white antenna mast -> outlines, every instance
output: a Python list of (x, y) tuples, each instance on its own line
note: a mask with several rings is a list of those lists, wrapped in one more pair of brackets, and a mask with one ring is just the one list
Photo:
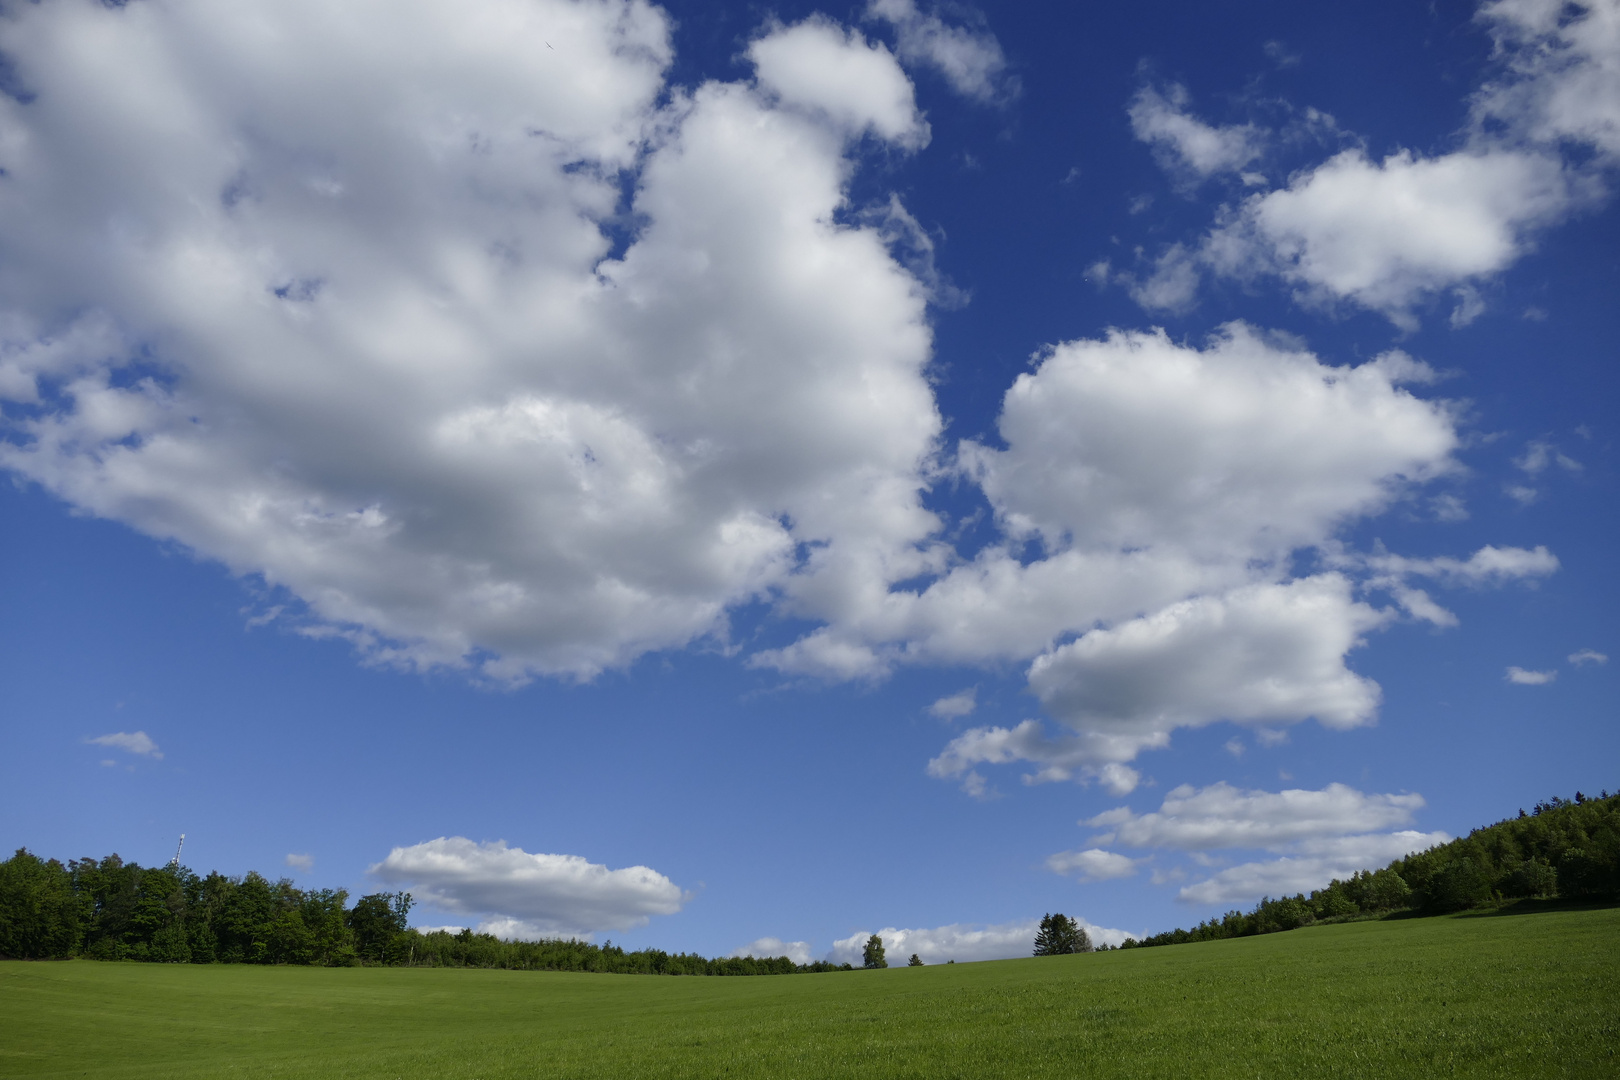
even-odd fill
[(181, 852), (186, 834), (182, 833), (180, 836), (175, 855), (173, 859), (169, 865), (178, 869)]

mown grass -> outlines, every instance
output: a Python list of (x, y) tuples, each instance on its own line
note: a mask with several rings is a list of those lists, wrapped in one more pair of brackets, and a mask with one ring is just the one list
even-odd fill
[(686, 978), (430, 969), (332, 969), (11, 962), (0, 964), (0, 1076), (335, 1078), (682, 1077), (1620, 1077), (1620, 908), (1343, 924), (1248, 939), (1089, 955), (863, 972), (747, 978)]

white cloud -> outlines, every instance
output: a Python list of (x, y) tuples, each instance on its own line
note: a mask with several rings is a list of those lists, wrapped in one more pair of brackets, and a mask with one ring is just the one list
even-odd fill
[[(1039, 926), (1039, 918), (993, 925), (956, 924), (930, 929), (902, 929), (886, 927), (876, 932), (885, 946), (886, 958), (891, 965), (902, 964), (914, 953), (927, 964), (938, 964), (950, 961), (965, 962), (1026, 957), (1032, 955), (1034, 938)], [(872, 931), (863, 930), (835, 942), (827, 958), (836, 963), (851, 963), (858, 967), (862, 962), (862, 951)], [(1122, 943), (1128, 935), (1125, 931), (1097, 926), (1080, 917), (1074, 917), (1096, 945)]]
[(308, 873), (312, 871), (314, 864), (314, 858), (311, 854), (290, 853), (285, 856), (284, 864), (303, 873)]
[(1583, 649), (1569, 655), (1567, 659), (1570, 664), (1579, 667), (1591, 663), (1602, 665), (1607, 663), (1609, 658), (1606, 654), (1590, 649)]
[(1323, 562), (1338, 569), (1360, 571), (1366, 574), (1362, 584), (1365, 589), (1386, 589), (1401, 607), (1414, 617), (1441, 626), (1455, 626), (1459, 622), (1454, 614), (1433, 600), (1425, 590), (1413, 586), (1409, 579), (1416, 577), (1430, 578), (1450, 587), (1474, 587), (1501, 586), (1517, 581), (1534, 584), (1536, 580), (1559, 570), (1559, 560), (1544, 545), (1532, 549), (1486, 545), (1464, 560), (1453, 557), (1413, 558), (1390, 554), (1379, 546), (1372, 555), (1333, 550), (1325, 553)]
[(976, 688), (970, 688), (939, 699), (929, 706), (928, 711), (932, 716), (942, 720), (954, 720), (971, 714), (976, 708)]
[(944, 22), (937, 13), (923, 15), (913, 0), (871, 0), (867, 9), (867, 18), (886, 20), (896, 29), (898, 56), (906, 63), (930, 66), (940, 72), (960, 95), (986, 102), (1006, 101), (1018, 94), (1018, 81), (1007, 74), (1004, 54), (994, 35), (981, 28), (973, 29)]
[(143, 730), (130, 733), (120, 732), (84, 739), (87, 744), (113, 747), (138, 756), (147, 756), (157, 759), (162, 759), (164, 755), (155, 742)]
[(1494, 585), (1546, 576), (1556, 572), (1560, 565), (1558, 559), (1544, 545), (1531, 549), (1485, 545), (1464, 561), (1449, 557), (1417, 559), (1381, 554), (1364, 560), (1368, 566), (1380, 572), (1403, 576), (1412, 575), (1436, 578), (1446, 583), (1474, 586)]
[(419, 901), (451, 913), (488, 915), (484, 925), (500, 928), (499, 936), (547, 937), (626, 929), (645, 925), (651, 915), (670, 915), (681, 909), (686, 895), (666, 877), (643, 865), (614, 870), (573, 855), (531, 854), (500, 841), (477, 843), (462, 837), (442, 838), (392, 850), (386, 859), (370, 867), (368, 873), (385, 883), (411, 887)]
[[(547, 922), (536, 922), (503, 916), (481, 919), (472, 929), (477, 933), (489, 934), (499, 939), (509, 941), (536, 941), (556, 938), (560, 934)], [(457, 932), (458, 928), (446, 926), (444, 929), (452, 933)]]
[(1393, 354), (1351, 369), (1329, 366), (1295, 346), (1233, 323), (1201, 349), (1172, 342), (1163, 332), (1113, 332), (1104, 340), (1067, 342), (1048, 351), (1007, 393), (999, 426), (1005, 450), (965, 441), (959, 451), (962, 468), (983, 486), (1012, 540), (1039, 539), (1045, 552), (1029, 561), (1014, 544), (991, 545), (970, 562), (954, 565), (921, 590), (864, 590), (845, 593), (830, 626), (755, 661), (785, 670), (840, 678), (881, 676), (897, 663), (1020, 660), (1042, 653), (1063, 636), (1166, 607), (1191, 595), (1218, 593), (1276, 574), (1284, 556), (1297, 547), (1324, 543), (1343, 523), (1381, 510), (1414, 484), (1449, 471), (1457, 437), (1447, 405), (1419, 399), (1398, 384), (1428, 377), (1427, 368)]
[(1146, 85), (1134, 96), (1128, 111), (1135, 137), (1153, 147), (1167, 170), (1200, 180), (1221, 172), (1238, 172), (1262, 155), (1265, 137), (1253, 124), (1216, 127), (1199, 120), (1188, 111), (1189, 96), (1184, 86), (1172, 83), (1165, 91)]
[[(952, 468), (925, 368), (932, 357), (927, 305), (946, 296), (924, 229), (896, 200), (851, 207), (855, 141), (874, 137), (909, 152), (928, 140), (910, 83), (889, 49), (822, 17), (768, 29), (746, 47), (756, 79), (671, 89), (669, 20), (642, 0), (471, 0), (465, 5), (174, 0), (161, 4), (24, 6), (0, 25), (0, 42), (32, 100), (0, 99), (0, 247), (0, 395), (15, 403), (0, 463), (87, 512), (121, 521), (293, 594), (276, 620), (312, 637), (347, 640), (373, 662), (466, 667), (494, 680), (591, 675), (650, 651), (729, 639), (728, 613), (754, 601), (817, 627), (795, 644), (750, 658), (758, 665), (840, 678), (880, 678), (899, 664), (1029, 662), (1031, 683), (1073, 732), (1048, 739), (1038, 726), (970, 731), (937, 769), (987, 793), (974, 761), (1038, 761), (1032, 780), (1078, 777), (1125, 793), (1141, 779), (1126, 763), (1183, 724), (1212, 721), (1358, 723), (1370, 718), (1377, 688), (1345, 669), (1344, 655), (1377, 620), (1334, 574), (1290, 581), (1291, 558), (1448, 470), (1457, 438), (1449, 407), (1408, 392), (1428, 369), (1393, 354), (1353, 368), (1329, 366), (1294, 343), (1233, 324), (1200, 349), (1152, 331), (1056, 345), (1006, 394), (999, 428), (1006, 449), (964, 442), (954, 463), (988, 494), (1005, 535), (968, 561), (957, 557), (922, 492)], [(1011, 93), (999, 47), (983, 30), (950, 26), (905, 0), (877, 0), (870, 13), (895, 25), (901, 57), (938, 66), (966, 94)], [(1171, 669), (1225, 629), (1228, 668)], [(1283, 642), (1313, 607), (1326, 620)]]
[[(1450, 322), (1466, 326), (1485, 310), (1478, 284), (1502, 272), (1530, 250), (1538, 232), (1606, 195), (1605, 172), (1620, 160), (1620, 44), (1614, 0), (1594, 0), (1566, 5), (1546, 0), (1500, 0), (1482, 5), (1478, 16), (1496, 35), (1498, 76), (1486, 82), (1472, 99), (1470, 117), (1453, 152), (1426, 155), (1402, 149), (1376, 160), (1357, 146), (1293, 175), (1286, 186), (1254, 195), (1219, 214), (1216, 226), (1199, 243), (1173, 246), (1158, 258), (1154, 273), (1131, 288), (1137, 301), (1152, 309), (1179, 311), (1191, 306), (1205, 270), (1241, 278), (1269, 275), (1295, 287), (1298, 299), (1313, 303), (1344, 301), (1380, 312), (1405, 329), (1417, 326), (1414, 307), (1449, 290), (1456, 299)], [(1248, 151), (1240, 129), (1211, 129), (1181, 112), (1181, 101), (1138, 96), (1130, 110), (1141, 137), (1143, 118), (1163, 117), (1160, 145), (1185, 145), (1202, 146), (1210, 162), (1225, 162)]]
[(1303, 544), (1319, 543), (1342, 522), (1383, 509), (1407, 481), (1422, 481), (1448, 470), (1457, 437), (1445, 406), (1416, 398), (1398, 384), (1428, 375), (1405, 357), (1382, 359), (1351, 368), (1332, 367), (1287, 340), (1271, 340), (1242, 323), (1232, 323), (1200, 349), (1172, 342), (1164, 332), (1111, 332), (1105, 340), (1069, 342), (1054, 348), (1007, 392), (998, 426), (1006, 451), (966, 442), (961, 454), (1012, 533), (1039, 535), (1049, 547), (1116, 548), (1172, 546), (1206, 555), (1264, 559)]
[(1530, 670), (1515, 666), (1509, 666), (1506, 671), (1505, 680), (1513, 684), (1530, 686), (1550, 684), (1556, 680), (1558, 674), (1556, 670)]
[(1490, 27), (1498, 42), (1499, 58), (1506, 68), (1503, 76), (1487, 84), (1474, 101), (1475, 124), (1499, 123), (1531, 140), (1545, 144), (1568, 142), (1589, 146), (1610, 160), (1620, 156), (1620, 11), (1613, 0), (1496, 0), (1482, 5), (1477, 17)]
[(1133, 876), (1136, 872), (1136, 861), (1126, 856), (1095, 848), (1083, 850), (1058, 853), (1048, 857), (1046, 864), (1049, 869), (1058, 874), (1073, 875), (1081, 881), (1102, 881)]
[(813, 957), (810, 943), (805, 941), (786, 941), (773, 937), (763, 937), (730, 952), (731, 957), (751, 957), (765, 959), (786, 956), (795, 963), (802, 965), (812, 963)]
[(964, 789), (977, 797), (986, 794), (986, 781), (973, 767), (980, 764), (1003, 764), (1022, 761), (1040, 766), (1037, 772), (1025, 776), (1026, 784), (1068, 780), (1077, 776), (1084, 781), (1099, 780), (1112, 795), (1127, 795), (1140, 781), (1140, 773), (1122, 763), (1146, 747), (1166, 745), (1167, 736), (1156, 741), (1094, 733), (1048, 738), (1038, 720), (1026, 720), (1010, 729), (998, 727), (974, 728), (953, 739), (941, 753), (927, 764), (928, 775), (943, 779), (962, 777)]
[(1402, 150), (1375, 162), (1359, 149), (1350, 149), (1293, 178), (1287, 187), (1250, 197), (1231, 223), (1219, 227), (1206, 241), (1201, 256), (1218, 272), (1241, 276), (1270, 272), (1299, 287), (1304, 298), (1344, 299), (1386, 314), (1401, 325), (1414, 325), (1409, 308), (1428, 295), (1497, 274), (1527, 250), (1529, 232), (1562, 217), (1572, 201), (1560, 161), (1543, 155), (1499, 150), (1466, 151), (1427, 159)]
[[(587, 676), (647, 651), (725, 635), (729, 606), (778, 593), (801, 614), (820, 619), (845, 596), (919, 574), (939, 561), (918, 548), (938, 527), (918, 494), (941, 425), (928, 384), (927, 289), (890, 256), (878, 228), (832, 224), (847, 195), (846, 141), (865, 129), (914, 147), (925, 137), (906, 79), (887, 52), (820, 20), (775, 30), (751, 44), (761, 86), (709, 83), (659, 108), (670, 51), (667, 17), (641, 0), (476, 0), (462, 5), (175, 0), (165, 4), (27, 6), (0, 25), (0, 43), (33, 101), (0, 100), (6, 183), (0, 193), (0, 394), (31, 403), (48, 383), (51, 403), (15, 422), (0, 461), (82, 509), (179, 543), (303, 599), (282, 621), (349, 642), (381, 663), (476, 665), (496, 680), (553, 672)], [(635, 235), (613, 259), (623, 169), (633, 170)]]
[(1306, 854), (1235, 866), (1179, 890), (1177, 899), (1194, 904), (1252, 903), (1265, 896), (1285, 896), (1324, 887), (1333, 879), (1345, 879), (1359, 870), (1375, 870), (1396, 859), (1449, 841), (1452, 837), (1442, 832), (1404, 831), (1381, 835), (1343, 837), (1313, 845)]
[(846, 29), (824, 17), (817, 16), (790, 27), (777, 27), (750, 45), (746, 55), (756, 66), (760, 85), (790, 105), (809, 108), (823, 114), (848, 133), (857, 136), (869, 130), (884, 139), (915, 148), (927, 145), (928, 129), (915, 107), (913, 88), (886, 47), (880, 43), (868, 44), (858, 30)]
[(1081, 824), (1110, 829), (1107, 841), (1140, 848), (1170, 848), (1188, 851), (1206, 851), (1227, 848), (1277, 848), (1352, 833), (1363, 833), (1411, 823), (1414, 812), (1426, 805), (1421, 795), (1366, 794), (1337, 782), (1319, 790), (1290, 789), (1278, 792), (1242, 790), (1222, 782), (1199, 789), (1184, 784), (1168, 793), (1157, 811), (1138, 815), (1123, 807), (1089, 818)]
[(1380, 696), (1376, 684), (1344, 667), (1345, 654), (1359, 643), (1362, 633), (1383, 623), (1385, 616), (1351, 599), (1349, 581), (1330, 573), (1281, 585), (1248, 586), (1218, 597), (1200, 597), (1109, 629), (1096, 630), (1035, 660), (1029, 672), (1029, 685), (1049, 713), (1087, 736), (1111, 738), (1118, 750), (1133, 757), (1138, 748), (1163, 745), (1175, 727), (1202, 725), (1220, 719), (1252, 723), (1294, 723), (1313, 716), (1328, 727), (1345, 728), (1372, 722)]
[[(977, 765), (1027, 761), (1039, 766), (1026, 780), (1095, 779), (1148, 748), (1164, 747), (1174, 728), (1222, 720), (1276, 726), (1315, 717), (1334, 727), (1370, 722), (1379, 697), (1377, 686), (1345, 667), (1346, 653), (1391, 616), (1353, 598), (1354, 580), (1337, 572), (1286, 581), (1287, 556), (1300, 547), (1325, 547), (1344, 522), (1380, 511), (1413, 485), (1450, 471), (1457, 434), (1447, 405), (1419, 399), (1399, 384), (1433, 380), (1433, 371), (1401, 353), (1390, 353), (1355, 368), (1332, 368), (1297, 347), (1234, 323), (1201, 349), (1171, 342), (1163, 332), (1127, 333), (1057, 346), (1008, 391), (999, 427), (1005, 450), (967, 441), (959, 451), (963, 466), (982, 485), (1009, 536), (1040, 541), (1041, 556), (1021, 562), (1007, 546), (994, 546), (915, 593), (891, 592), (770, 660), (792, 670), (816, 670), (817, 653), (854, 658), (847, 667), (868, 675), (905, 661), (1011, 659), (1032, 655), (1029, 688), (1073, 734), (1049, 735), (1038, 721), (966, 731), (929, 764), (932, 776), (961, 777), (974, 793), (988, 790)], [(1454, 573), (1505, 573), (1510, 565), (1541, 566), (1551, 555), (1485, 556)], [(1137, 776), (1116, 771), (1109, 786), (1128, 792)]]

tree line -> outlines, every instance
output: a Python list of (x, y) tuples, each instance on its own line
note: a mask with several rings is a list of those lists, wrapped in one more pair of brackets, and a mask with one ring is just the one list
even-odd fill
[(242, 963), (340, 966), (385, 965), (679, 975), (739, 976), (851, 970), (851, 966), (823, 962), (801, 965), (788, 958), (716, 958), (652, 949), (629, 951), (605, 941), (602, 945), (571, 939), (508, 941), (470, 930), (421, 932), (407, 925), (413, 898), (405, 892), (366, 894), (349, 907), (346, 889), (299, 889), (287, 878), (274, 882), (255, 872), (234, 878), (214, 872), (202, 877), (184, 866), (144, 867), (114, 855), (61, 862), (20, 849), (0, 866), (0, 958), (114, 960), (183, 963)]
[(1620, 898), (1620, 796), (1605, 791), (1595, 799), (1576, 791), (1573, 801), (1556, 797), (1512, 818), (1475, 830), (1465, 837), (1394, 861), (1376, 872), (1362, 871), (1305, 895), (1262, 899), (1251, 912), (1230, 911), (1188, 930), (1180, 928), (1140, 939), (1129, 938), (1118, 948), (1134, 948), (1230, 938), (1290, 930), (1316, 922), (1339, 921), (1406, 910), (1425, 915), (1443, 914), (1508, 900), (1557, 897), (1599, 901)]
[[(288, 878), (273, 882), (260, 874), (199, 876), (184, 866), (144, 867), (114, 855), (61, 862), (20, 849), (0, 866), (0, 958), (121, 960), (154, 962), (461, 967), (639, 974), (733, 976), (853, 970), (851, 964), (797, 964), (790, 958), (716, 958), (571, 940), (509, 941), (469, 930), (420, 932), (407, 926), (412, 897), (404, 892), (363, 895), (350, 907), (345, 889), (298, 889)], [(1620, 794), (1552, 800), (1456, 840), (1295, 897), (1263, 898), (1251, 912), (1231, 911), (1196, 926), (1125, 941), (1122, 949), (1254, 935), (1405, 910), (1435, 915), (1517, 898), (1554, 897), (1596, 900), (1620, 899)], [(1066, 915), (1045, 916), (1035, 942), (1036, 956), (1088, 951), (1092, 945), (1082, 928)], [(872, 934), (863, 955), (864, 968), (887, 967), (882, 939)]]

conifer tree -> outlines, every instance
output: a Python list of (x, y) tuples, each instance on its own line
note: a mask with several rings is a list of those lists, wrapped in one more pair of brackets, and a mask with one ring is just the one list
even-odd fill
[(1048, 913), (1042, 920), (1035, 938), (1033, 954), (1037, 956), (1070, 954), (1092, 951), (1092, 945), (1088, 934), (1071, 918), (1061, 913), (1053, 914)]

